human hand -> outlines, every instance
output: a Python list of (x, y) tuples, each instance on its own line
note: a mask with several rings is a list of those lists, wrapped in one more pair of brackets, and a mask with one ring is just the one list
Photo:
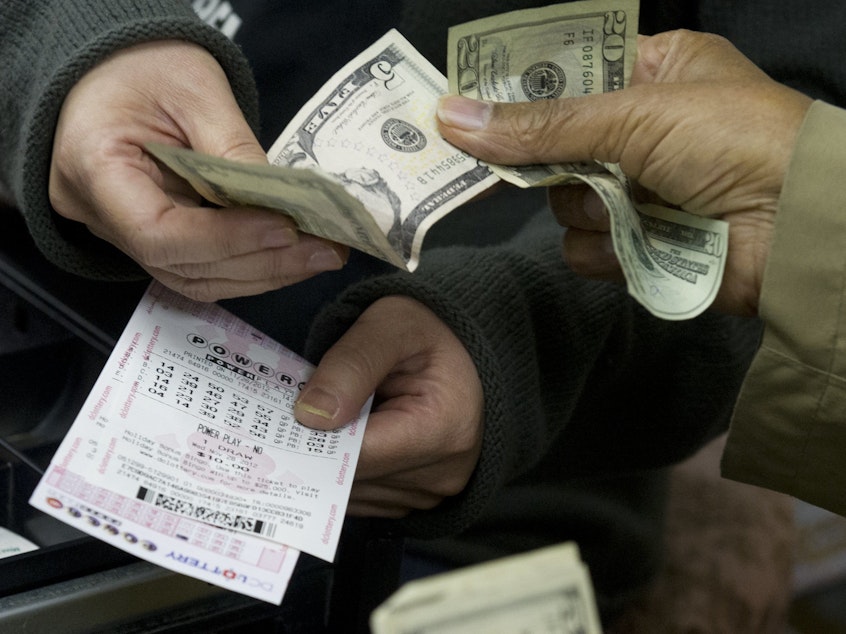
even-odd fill
[[(489, 104), (452, 96), (444, 98), (439, 107), (440, 129), (447, 140), (485, 161), (511, 165), (595, 160), (618, 164), (648, 195), (692, 213), (721, 218), (729, 222), (729, 247), (723, 282), (714, 306), (730, 313), (756, 315), (762, 279), (769, 250), (779, 196), (795, 138), (811, 99), (771, 80), (722, 37), (685, 31), (675, 31), (639, 39), (638, 56), (629, 89), (578, 98), (515, 104)], [(569, 227), (564, 238), (565, 259), (574, 271), (588, 277), (608, 279), (622, 277), (611, 246), (608, 215), (595, 193), (579, 187), (550, 188), (550, 204), (560, 224)]]
[(322, 271), (341, 268), (349, 255), (346, 247), (297, 232), (295, 222), (283, 215), (262, 208), (213, 208), (201, 205), (201, 197), (183, 180), (154, 160), (144, 149), (145, 143), (156, 142), (188, 147), (197, 151), (244, 162), (267, 163), (266, 156), (242, 115), (222, 68), (205, 49), (185, 41), (158, 41), (130, 47), (112, 55), (83, 76), (68, 95), (62, 107), (55, 136), (49, 183), (50, 202), (60, 215), (85, 224), (91, 232), (117, 246), (163, 284), (200, 302), (256, 294), (300, 281)]
[(462, 492), (474, 469), (482, 446), (483, 392), (473, 361), (453, 332), (428, 308), (408, 297), (388, 296), (373, 303), (325, 355), (295, 405), (295, 416), (303, 425), (324, 430), (336, 428), (355, 417), (371, 393), (376, 392), (376, 400), (368, 421), (348, 508), (349, 514), (398, 518), (416, 509), (431, 509), (445, 498)]

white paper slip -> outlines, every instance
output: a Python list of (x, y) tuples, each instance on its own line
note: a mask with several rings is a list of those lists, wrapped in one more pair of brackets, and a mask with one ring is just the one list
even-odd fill
[[(244, 536), (263, 538), (270, 546), (283, 544), (331, 561), (334, 557), (350, 491), (370, 403), (346, 427), (326, 432), (307, 429), (293, 419), (293, 405), (300, 388), (314, 368), (301, 358), (216, 305), (193, 302), (153, 282), (139, 304), (87, 400), (50, 464), (42, 483), (97, 510), (101, 503), (89, 490), (138, 505), (136, 513), (163, 512), (174, 518), (196, 521)], [(50, 513), (50, 504), (36, 494), (32, 503)], [(65, 510), (52, 513), (65, 520)]]
[(38, 549), (38, 546), (25, 538), (3, 527), (0, 527), (0, 559), (32, 551)]

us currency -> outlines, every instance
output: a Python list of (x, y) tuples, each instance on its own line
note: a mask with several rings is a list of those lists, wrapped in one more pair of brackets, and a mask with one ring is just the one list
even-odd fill
[(353, 196), (332, 176), (321, 171), (241, 163), (171, 146), (149, 143), (146, 148), (175, 172), (187, 180), (198, 193), (211, 202), (225, 206), (253, 205), (281, 211), (292, 217), (302, 231), (355, 247), (400, 267), (405, 267), (405, 261), (396, 253), (370, 213), (359, 199)]
[[(475, 99), (509, 103), (571, 97), (620, 90), (628, 83), (637, 53), (638, 0), (584, 0), (501, 14), (450, 27), (448, 38), (448, 83), (450, 92)], [(526, 165), (520, 168), (492, 165), (492, 170), (505, 180), (522, 187), (539, 186), (565, 182), (574, 174), (588, 174), (602, 169), (595, 164)]]
[[(623, 89), (628, 84), (635, 59), (639, 6), (637, 0), (588, 0), (502, 14), (451, 27), (448, 40), (448, 80), (450, 92), (477, 99), (509, 103), (574, 97)], [(639, 208), (633, 200), (628, 181), (617, 165), (593, 163), (571, 163), (554, 165), (509, 166), (489, 165), (500, 178), (523, 188), (585, 182), (597, 192), (609, 210), (614, 248), (623, 269), (630, 294), (656, 316), (674, 320), (691, 318), (708, 308), (716, 295), (722, 279), (728, 235), (726, 222), (701, 218), (676, 210), (654, 206)]]
[(728, 225), (724, 222), (697, 216), (654, 204), (634, 204), (626, 186), (625, 177), (620, 173), (615, 175), (616, 166), (607, 166), (612, 169), (607, 174), (578, 175), (578, 179), (592, 187), (600, 196), (609, 212), (613, 245), (626, 277), (628, 291), (639, 303), (656, 316), (670, 320), (692, 319), (708, 308), (716, 296), (724, 273)]
[(498, 179), (486, 165), (443, 140), (437, 129), (435, 112), (438, 97), (447, 91), (446, 78), (436, 69), (396, 30), (392, 30), (336, 74), (295, 116), (268, 152), (270, 162), (275, 165), (315, 168), (329, 173), (351, 193), (365, 204), (382, 233), (409, 270), (416, 268), (425, 234), (432, 225), (452, 210), (494, 184)]
[(226, 205), (258, 205), (288, 213), (303, 231), (351, 246), (411, 272), (418, 266), (424, 235), (437, 220), (500, 180), (486, 165), (444, 141), (437, 130), (435, 113), (438, 96), (446, 92), (447, 80), (400, 34), (393, 29), (337, 72), (291, 121), (268, 152), (269, 166), (246, 165), (165, 146), (150, 146), (150, 150), (209, 200)]
[(370, 621), (373, 634), (466, 634), (480, 632), (491, 634), (598, 634), (601, 630), (590, 576), (574, 543), (569, 542), (485, 563), (407, 583), (372, 613)]

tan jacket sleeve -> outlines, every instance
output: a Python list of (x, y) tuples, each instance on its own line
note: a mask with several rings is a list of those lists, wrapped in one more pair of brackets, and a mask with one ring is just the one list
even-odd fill
[(821, 102), (815, 102), (805, 117), (789, 167), (776, 218), (775, 236), (764, 279), (759, 311), (766, 325), (762, 345), (745, 380), (736, 406), (721, 467), (726, 477), (784, 492), (846, 516), (846, 111)]

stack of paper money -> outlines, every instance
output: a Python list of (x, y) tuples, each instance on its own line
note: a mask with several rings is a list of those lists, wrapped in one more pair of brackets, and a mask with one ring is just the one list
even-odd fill
[(622, 266), (630, 293), (653, 314), (668, 319), (694, 318), (711, 304), (720, 285), (725, 262), (727, 226), (723, 221), (699, 218), (670, 208), (635, 205), (626, 178), (615, 165), (579, 164), (520, 167), (488, 166), (444, 141), (438, 133), (435, 114), (438, 97), (448, 91), (483, 100), (510, 102), (566, 98), (621, 89), (627, 85), (635, 59), (638, 15), (638, 0), (586, 0), (503, 14), (453, 27), (449, 33), (448, 81), (395, 30), (388, 33), (338, 72), (300, 111), (269, 150), (270, 166), (244, 165), (167, 146), (151, 145), (149, 149), (211, 201), (225, 205), (253, 204), (283, 211), (295, 219), (301, 230), (352, 246), (411, 272), (417, 267), (425, 233), (438, 219), (502, 179), (522, 187), (586, 183), (599, 193), (610, 213), (614, 248)]
[(483, 632), (487, 634), (599, 634), (601, 630), (589, 573), (581, 560), (577, 546), (571, 542), (554, 546), (410, 582), (403, 586), (371, 615), (372, 634), (466, 634)]

